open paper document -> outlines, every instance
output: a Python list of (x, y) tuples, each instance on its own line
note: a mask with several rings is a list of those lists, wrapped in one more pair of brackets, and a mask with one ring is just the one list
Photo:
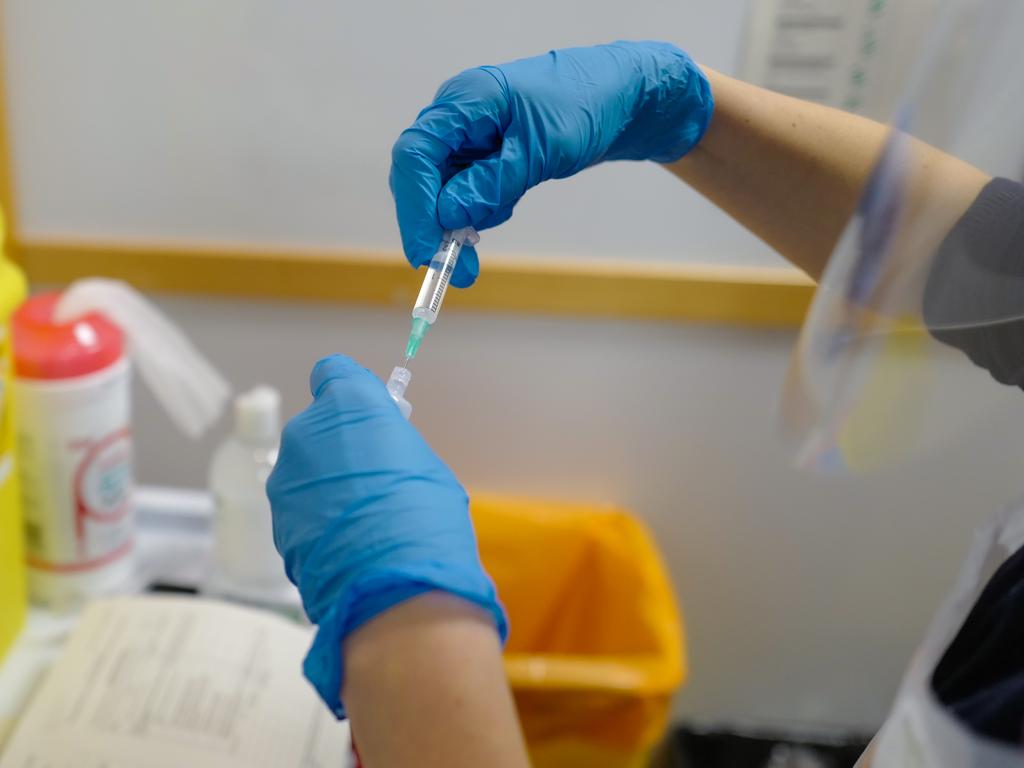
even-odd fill
[(105, 600), (89, 605), (64, 651), (26, 710), (0, 759), (0, 768), (205, 768), (258, 768), (265, 767), (332, 768), (349, 765), (348, 724), (336, 722), (301, 675), (301, 662), (310, 640), (310, 632), (273, 615), (231, 605), (191, 598), (147, 597)]

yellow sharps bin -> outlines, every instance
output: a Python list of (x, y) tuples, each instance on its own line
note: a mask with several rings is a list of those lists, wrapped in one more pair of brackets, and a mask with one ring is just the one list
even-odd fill
[(534, 768), (645, 768), (670, 726), (671, 701), (686, 676), (685, 644), (682, 620), (668, 577), (655, 544), (641, 522), (622, 509), (474, 495), (471, 509), (483, 563), (495, 582), (510, 619), (511, 633), (505, 651), (505, 664)]
[(17, 477), (14, 465), (14, 413), (10, 399), (11, 379), (10, 319), (13, 312), (26, 296), (26, 280), (20, 269), (7, 258), (3, 222), (0, 215), (0, 242), (5, 246), (0, 253), (0, 371), (2, 375), (0, 382), (0, 659), (2, 659), (20, 630), (25, 618), (26, 608), (26, 576), (23, 546), (23, 535)]

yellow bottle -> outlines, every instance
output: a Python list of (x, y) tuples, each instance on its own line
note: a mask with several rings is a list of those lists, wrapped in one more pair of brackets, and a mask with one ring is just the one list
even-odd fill
[(14, 465), (14, 436), (13, 409), (10, 401), (11, 385), (11, 358), (9, 321), (13, 312), (26, 296), (26, 280), (21, 270), (7, 258), (3, 221), (0, 216), (0, 374), (2, 378), (0, 382), (0, 660), (4, 656), (23, 625), (26, 611), (26, 575), (23, 546), (23, 534), (17, 476)]

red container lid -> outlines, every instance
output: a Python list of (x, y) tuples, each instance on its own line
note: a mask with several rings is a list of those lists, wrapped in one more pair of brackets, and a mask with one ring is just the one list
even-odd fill
[(59, 379), (76, 377), (100, 371), (118, 361), (124, 353), (124, 337), (119, 327), (102, 315), (95, 312), (84, 315), (71, 323), (59, 324), (53, 322), (53, 312), (60, 294), (55, 292), (33, 296), (20, 306), (12, 317), (13, 350), (15, 375), (22, 378), (37, 379)]

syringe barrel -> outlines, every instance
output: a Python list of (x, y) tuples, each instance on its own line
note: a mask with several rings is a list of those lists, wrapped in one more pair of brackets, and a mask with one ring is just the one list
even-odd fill
[(467, 243), (474, 245), (480, 240), (473, 228), (467, 227), (457, 230), (444, 232), (441, 244), (430, 263), (412, 312), (412, 317), (424, 319), (432, 325), (436, 320), (462, 248)]

